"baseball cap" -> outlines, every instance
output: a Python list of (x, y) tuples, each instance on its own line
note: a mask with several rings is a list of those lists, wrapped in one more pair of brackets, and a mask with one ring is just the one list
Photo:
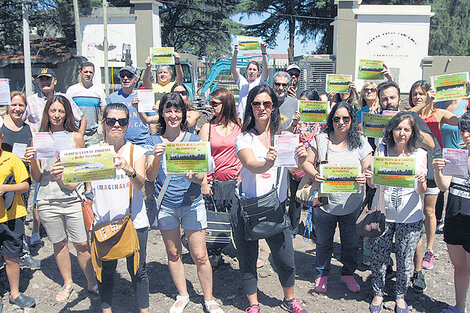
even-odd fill
[(299, 66), (295, 64), (292, 64), (288, 66), (286, 70), (286, 72), (288, 72), (292, 70), (294, 70), (298, 72), (299, 74), (301, 71), (301, 70)]
[(136, 76), (136, 69), (130, 66), (126, 66), (124, 67), (119, 70), (119, 74), (120, 74), (125, 71), (129, 72), (134, 76)]
[(48, 68), (42, 68), (39, 73), (38, 73), (33, 77), (38, 78), (42, 76), (46, 76), (53, 77), (55, 78), (56, 76), (54, 71)]

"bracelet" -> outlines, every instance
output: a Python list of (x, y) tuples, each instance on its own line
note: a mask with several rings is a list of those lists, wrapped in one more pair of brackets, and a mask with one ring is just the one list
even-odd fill
[(131, 175), (127, 174), (128, 177), (132, 178), (136, 178), (137, 174), (135, 169), (133, 169), (133, 173)]
[(175, 65), (180, 65), (181, 63), (180, 62), (176, 63), (175, 61)]
[(262, 53), (262, 55), (267, 55), (267, 53)]

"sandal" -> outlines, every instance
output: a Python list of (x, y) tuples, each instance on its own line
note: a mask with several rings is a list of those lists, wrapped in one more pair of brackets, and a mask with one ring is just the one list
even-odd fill
[(73, 285), (69, 285), (71, 286), (63, 286), (59, 291), (56, 296), (55, 300), (60, 303), (62, 303), (67, 302), (71, 295), (73, 291)]
[[(206, 301), (205, 302), (205, 308), (208, 313), (223, 313), (225, 312), (221, 309), (219, 304), (213, 299), (212, 300)], [(214, 306), (217, 308), (213, 309), (209, 308), (212, 306)]]
[(371, 313), (380, 313), (382, 310), (383, 302), (378, 305), (374, 305), (371, 303), (369, 307)]
[[(185, 296), (178, 295), (176, 298), (176, 300), (170, 309), (170, 313), (182, 313), (185, 307), (186, 307), (190, 300), (189, 299), (189, 295)], [(181, 303), (183, 304), (179, 306), (175, 306), (179, 303)]]

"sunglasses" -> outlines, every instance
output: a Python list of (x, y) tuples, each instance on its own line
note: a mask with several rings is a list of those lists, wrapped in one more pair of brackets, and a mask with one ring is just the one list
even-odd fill
[(133, 74), (129, 73), (122, 73), (119, 75), (121, 79), (124, 78), (132, 79), (134, 76)]
[(176, 93), (180, 94), (182, 96), (188, 96), (189, 95), (188, 91), (173, 91)]
[(259, 108), (262, 104), (265, 109), (269, 109), (272, 108), (273, 104), (271, 101), (265, 101), (263, 102), (256, 101), (252, 102), (251, 106), (257, 109), (259, 109)]
[(274, 84), (276, 87), (280, 87), (281, 86), (285, 88), (289, 86), (288, 85), (287, 83), (279, 83), (275, 82)]
[(222, 102), (210, 101), (209, 104), (213, 107), (215, 107), (221, 104), (222, 104)]
[(114, 118), (106, 118), (105, 121), (106, 124), (111, 127), (115, 125), (116, 121), (118, 122), (121, 127), (127, 126), (129, 123), (129, 119), (127, 118), (122, 118), (118, 119)]
[(376, 88), (365, 88), (364, 91), (366, 93), (376, 92), (377, 91)]
[(349, 123), (351, 121), (351, 117), (347, 116), (334, 116), (333, 118), (333, 122), (337, 123), (342, 119), (344, 123)]

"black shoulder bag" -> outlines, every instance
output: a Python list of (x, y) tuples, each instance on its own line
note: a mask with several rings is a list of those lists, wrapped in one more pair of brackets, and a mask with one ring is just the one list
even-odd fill
[(270, 191), (262, 196), (250, 198), (240, 197), (240, 213), (243, 219), (244, 225), (244, 236), (246, 241), (253, 241), (273, 236), (282, 232), (286, 229), (290, 227), (290, 220), (287, 218), (285, 208), (281, 204), (277, 192), (281, 168), (277, 168), (277, 172), (276, 183)]

